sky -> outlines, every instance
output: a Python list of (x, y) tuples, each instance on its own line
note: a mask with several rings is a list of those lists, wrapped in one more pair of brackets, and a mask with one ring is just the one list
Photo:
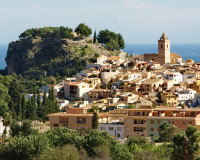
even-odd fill
[(121, 33), (124, 38), (126, 44), (155, 44), (163, 32), (165, 32), (171, 41), (171, 43), (200, 43), (200, 0), (125, 0), (1, 0), (0, 11), (0, 44), (7, 44), (11, 41), (16, 41), (20, 33), (29, 28), (37, 28), (47, 26), (67, 26), (74, 29), (79, 23), (85, 23), (94, 30), (100, 31), (101, 30), (108, 29), (117, 33)]

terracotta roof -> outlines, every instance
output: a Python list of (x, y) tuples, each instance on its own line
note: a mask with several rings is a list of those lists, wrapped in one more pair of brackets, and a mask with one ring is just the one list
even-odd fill
[(122, 59), (118, 56), (113, 56), (109, 57), (109, 60), (117, 60)]
[(171, 59), (176, 58), (183, 58), (181, 56), (176, 53), (171, 53), (170, 56)]
[(77, 85), (81, 83), (79, 82), (69, 82), (66, 84), (71, 85)]

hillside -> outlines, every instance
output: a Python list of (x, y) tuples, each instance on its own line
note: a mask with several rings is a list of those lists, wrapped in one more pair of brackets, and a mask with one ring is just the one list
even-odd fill
[(99, 44), (92, 44), (92, 39), (88, 38), (80, 40), (72, 41), (68, 39), (64, 38), (42, 38), (39, 37), (35, 38), (31, 38), (21, 39), (15, 42), (10, 42), (6, 58), (7, 67), (6, 68), (8, 74), (14, 74), (12, 73), (20, 74), (29, 78), (38, 78), (41, 76), (49, 76), (53, 75), (67, 76), (71, 76), (80, 71), (85, 69), (86, 63), (94, 63), (99, 55), (103, 54), (106, 55), (118, 55), (121, 51), (109, 51), (107, 50)]

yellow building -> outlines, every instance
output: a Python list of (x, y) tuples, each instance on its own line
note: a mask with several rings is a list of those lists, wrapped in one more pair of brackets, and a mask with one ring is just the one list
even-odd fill
[(191, 87), (192, 87), (192, 89), (196, 90), (198, 93), (200, 90), (200, 80), (196, 81), (194, 81)]
[(178, 106), (178, 97), (176, 95), (168, 93), (163, 94), (161, 96), (161, 100), (166, 104), (168, 105), (166, 106)]

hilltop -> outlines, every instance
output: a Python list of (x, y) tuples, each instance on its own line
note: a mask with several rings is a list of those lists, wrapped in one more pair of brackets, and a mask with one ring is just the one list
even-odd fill
[[(105, 48), (105, 47), (98, 43), (93, 44), (93, 38), (85, 37), (81, 34), (73, 36), (74, 32), (72, 32), (69, 37), (69, 33), (65, 36), (60, 36), (60, 34), (55, 34), (57, 30), (51, 28), (52, 30), (47, 32), (52, 34), (41, 35), (41, 33), (33, 36), (28, 32), (26, 31), (20, 35), (20, 39), (15, 42), (11, 42), (9, 45), (7, 55), (5, 60), (7, 64), (6, 70), (8, 74), (16, 73), (17, 75), (21, 74), (23, 77), (34, 78), (38, 79), (41, 76), (54, 76), (58, 75), (63, 76), (71, 76), (85, 69), (86, 63), (92, 63), (96, 62), (97, 57), (103, 54), (108, 56), (113, 55), (118, 55), (122, 52), (118, 50), (109, 50)], [(35, 29), (37, 31), (41, 29)]]

